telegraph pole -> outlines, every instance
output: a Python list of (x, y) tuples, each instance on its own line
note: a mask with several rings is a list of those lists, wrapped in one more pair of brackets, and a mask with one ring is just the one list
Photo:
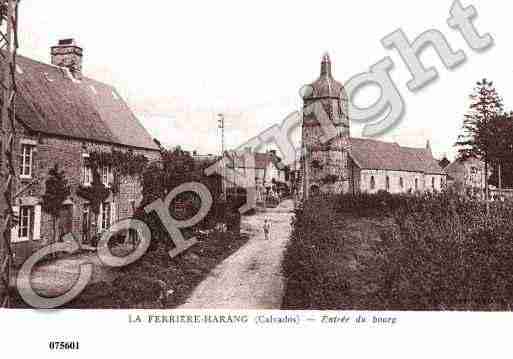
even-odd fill
[(15, 81), (16, 65), (16, 54), (18, 46), (17, 28), (18, 12), (18, 0), (0, 0), (0, 66), (1, 70), (0, 77), (1, 104), (0, 117), (0, 235), (0, 307), (10, 307), (11, 293), (11, 270), (13, 263), (13, 257), (11, 247), (11, 238), (10, 231), (14, 221), (12, 208), (13, 204), (13, 188), (16, 175), (13, 161), (15, 145), (15, 107), (16, 85)]
[(218, 127), (221, 131), (221, 148), (222, 168), (222, 200), (226, 201), (227, 199), (226, 189), (225, 174), (225, 169), (226, 163), (224, 162), (225, 150), (225, 118), (224, 114), (220, 113), (218, 115), (219, 119), (218, 120)]

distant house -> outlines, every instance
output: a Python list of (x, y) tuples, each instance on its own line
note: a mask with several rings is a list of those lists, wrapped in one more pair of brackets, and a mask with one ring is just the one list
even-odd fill
[(485, 171), (485, 166), (484, 162), (476, 158), (469, 158), (464, 160), (460, 159), (457, 159), (448, 165), (445, 170), (448, 175), (448, 185), (454, 188), (461, 193), (476, 196), (484, 196), (486, 178)]
[[(286, 169), (280, 165), (281, 159), (277, 156), (275, 151), (270, 151), (266, 153), (253, 153), (250, 149), (246, 149), (244, 154), (238, 156), (232, 154), (227, 166), (237, 172), (242, 176), (254, 174), (255, 178), (254, 182), (257, 196), (257, 201), (263, 201), (264, 194), (270, 190), (276, 182), (287, 183), (287, 176)], [(230, 176), (228, 173), (227, 177), (228, 187), (235, 187), (237, 186), (244, 187), (245, 185), (241, 178), (234, 175)]]
[[(19, 222), (11, 232), (13, 248), (18, 260), (28, 255), (53, 239), (53, 222), (51, 216), (42, 210), (42, 196), (45, 191), (45, 181), (51, 168), (56, 164), (64, 171), (72, 192), (61, 208), (58, 231), (61, 235), (70, 232), (80, 241), (87, 244), (94, 235), (106, 229), (116, 220), (132, 215), (137, 202), (141, 199), (141, 184), (134, 178), (121, 178), (117, 194), (112, 194), (102, 203), (99, 216), (93, 216), (88, 201), (76, 194), (77, 188), (90, 185), (92, 176), (89, 154), (93, 152), (129, 151), (144, 155), (150, 160), (160, 160), (159, 148), (132, 112), (115, 88), (82, 75), (82, 62), (83, 50), (71, 39), (61, 41), (51, 49), (52, 64), (46, 64), (21, 56), (17, 58), (16, 78), (18, 89), (16, 108), (16, 153), (20, 155), (15, 160), (19, 175), (15, 184), (16, 193), (28, 187), (16, 200), (14, 210), (19, 216)], [(101, 168), (101, 177), (104, 184), (109, 187), (112, 182), (112, 167)]]
[(424, 148), (403, 147), (398, 144), (367, 139), (351, 138), (348, 164), (350, 187), (354, 193), (362, 192), (375, 193), (381, 190), (393, 193), (440, 191), (446, 186), (446, 174), (432, 155), (429, 144)]

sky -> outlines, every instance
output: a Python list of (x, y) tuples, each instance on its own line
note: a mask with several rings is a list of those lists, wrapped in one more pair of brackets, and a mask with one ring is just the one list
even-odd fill
[[(447, 0), (417, 1), (396, 0), (382, 1), (361, 0), (353, 2), (320, 0), (307, 2), (282, 0), (236, 1), (174, 1), (152, 0), (141, 1), (108, 0), (69, 1), (61, 0), (22, 0), (20, 4), (19, 53), (46, 62), (50, 61), (49, 48), (62, 38), (75, 38), (84, 49), (84, 75), (114, 85), (127, 101), (140, 120), (152, 135), (168, 146), (176, 146), (206, 154), (220, 152), (220, 139), (216, 114), (226, 114), (226, 142), (228, 148), (234, 148), (271, 126), (279, 123), (290, 113), (300, 108), (299, 88), (319, 77), (321, 56), (328, 51), (331, 57), (334, 77), (343, 83), (356, 74), (368, 71), (369, 67), (387, 55), (396, 63), (391, 75), (406, 104), (406, 113), (400, 125), (378, 138), (408, 146), (424, 147), (429, 139), (435, 156), (440, 157), (446, 154), (452, 159), (456, 152), (453, 145), (461, 131), (463, 116), (469, 107), (468, 98), (477, 80), (485, 77), (493, 80), (508, 109), (513, 109), (513, 84), (511, 80), (511, 9), (507, 2), (476, 0), (462, 0), (463, 6), (474, 5), (479, 13), (474, 23), (480, 33), (490, 33), (496, 44), (490, 49), (481, 53), (473, 52), (459, 33), (446, 25), (452, 2)], [(453, 70), (446, 69), (434, 51), (428, 48), (420, 56), (427, 66), (435, 66), (439, 73), (439, 79), (413, 94), (405, 86), (411, 75), (396, 51), (384, 49), (379, 40), (397, 29), (402, 29), (411, 41), (427, 29), (438, 29), (445, 35), (454, 50), (463, 50), (467, 56), (467, 62)], [(376, 101), (379, 91), (370, 87), (362, 90), (354, 100), (360, 105), (370, 105)], [(351, 122), (351, 136), (361, 137), (361, 125)]]

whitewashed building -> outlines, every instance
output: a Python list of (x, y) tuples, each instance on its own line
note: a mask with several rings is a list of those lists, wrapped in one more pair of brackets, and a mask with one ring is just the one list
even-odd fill
[(392, 143), (367, 139), (350, 138), (351, 145), (349, 153), (350, 187), (354, 193), (359, 192), (375, 193), (381, 190), (393, 193), (439, 191), (446, 187), (447, 176), (432, 155), (429, 144), (424, 148), (414, 148), (401, 146), (396, 143)]

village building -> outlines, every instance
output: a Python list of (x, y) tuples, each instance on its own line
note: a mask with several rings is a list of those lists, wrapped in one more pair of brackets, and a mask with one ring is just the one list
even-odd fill
[(486, 182), (485, 163), (477, 158), (472, 157), (465, 159), (457, 159), (444, 168), (448, 176), (448, 186), (452, 187), (458, 192), (462, 194), (483, 198), (486, 186)]
[[(110, 227), (116, 220), (131, 216), (142, 196), (140, 182), (134, 177), (126, 176), (119, 179), (119, 187), (101, 205), (98, 217), (94, 216), (87, 200), (77, 195), (77, 188), (90, 186), (93, 178), (89, 157), (91, 153), (108, 153), (113, 151), (130, 152), (146, 156), (149, 161), (160, 160), (159, 148), (114, 87), (86, 77), (82, 73), (83, 50), (71, 39), (65, 39), (51, 49), (51, 64), (46, 64), (21, 56), (17, 57), (16, 80), (18, 91), (16, 102), (16, 153), (20, 154), (13, 161), (19, 175), (13, 191), (20, 194), (15, 200), (14, 212), (20, 219), (11, 232), (12, 244), (17, 263), (39, 248), (64, 234), (71, 233), (82, 243), (90, 243), (95, 235)], [(46, 180), (50, 170), (56, 165), (63, 171), (71, 189), (71, 195), (63, 202), (58, 221), (58, 233), (55, 237), (52, 216), (44, 211), (43, 200)], [(102, 183), (108, 188), (113, 184), (112, 167), (105, 166), (100, 169)]]
[(354, 193), (362, 192), (373, 193), (380, 191), (386, 191), (392, 193), (439, 191), (446, 187), (446, 176), (439, 164), (433, 157), (429, 144), (424, 148), (414, 148), (400, 146), (396, 143), (392, 143), (367, 139), (350, 138), (351, 147), (349, 165), (351, 176), (351, 182), (350, 186)]
[(277, 156), (276, 151), (272, 150), (265, 153), (254, 153), (248, 148), (239, 155), (232, 152), (227, 165), (228, 168), (234, 170), (230, 176), (229, 171), (226, 175), (226, 183), (228, 188), (232, 188), (239, 187), (248, 188), (247, 176), (254, 176), (254, 187), (256, 190), (256, 198), (257, 202), (263, 202), (266, 194), (270, 191), (276, 189), (277, 183), (281, 183), (288, 184), (288, 180), (287, 169), (281, 165), (281, 159)]
[[(299, 192), (303, 198), (320, 193), (355, 193), (365, 192), (374, 193), (381, 190), (396, 193), (435, 191), (441, 191), (446, 184), (446, 174), (433, 157), (429, 143), (425, 148), (417, 148), (403, 147), (395, 143), (350, 137), (350, 121), (347, 115), (347, 96), (341, 83), (335, 80), (332, 75), (330, 58), (327, 54), (322, 57), (320, 77), (310, 85), (305, 88), (302, 94), (304, 105), (302, 129), (302, 151)], [(323, 110), (336, 131), (336, 135), (327, 141), (322, 141), (324, 133), (318, 111), (314, 111), (316, 104)]]

